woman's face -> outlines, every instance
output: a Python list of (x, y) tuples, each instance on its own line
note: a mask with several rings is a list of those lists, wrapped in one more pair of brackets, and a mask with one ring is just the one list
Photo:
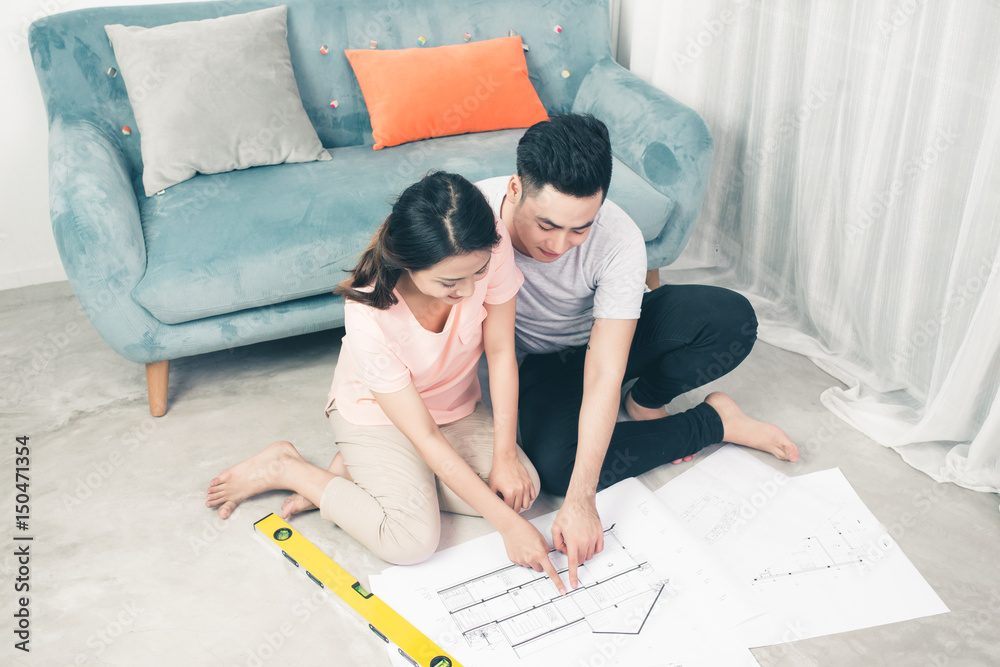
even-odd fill
[(426, 269), (419, 271), (408, 271), (413, 283), (422, 294), (443, 301), (451, 306), (474, 294), (475, 284), (487, 274), (491, 253), (488, 249), (467, 254), (449, 257)]

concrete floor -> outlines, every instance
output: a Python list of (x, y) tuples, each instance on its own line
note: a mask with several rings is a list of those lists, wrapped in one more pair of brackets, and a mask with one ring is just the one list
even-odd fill
[[(0, 292), (0, 433), (5, 440), (0, 461), (11, 486), (15, 435), (31, 436), (30, 531), (32, 536), (30, 574), (31, 653), (14, 650), (11, 591), (16, 575), (12, 518), (2, 522), (3, 642), (0, 665), (388, 665), (381, 643), (356, 618), (331, 602), (313, 584), (278, 561), (252, 536), (251, 523), (279, 508), (285, 493), (270, 493), (244, 503), (227, 522), (203, 505), (209, 479), (278, 438), (292, 440), (309, 460), (325, 467), (335, 452), (321, 411), (338, 354), (339, 330), (172, 361), (168, 413), (158, 420), (148, 415), (143, 369), (112, 352), (92, 329), (66, 282)], [(950, 614), (752, 651), (762, 665), (1000, 665), (1000, 519), (996, 496), (935, 483), (831, 415), (819, 402), (819, 393), (836, 382), (802, 357), (759, 343), (750, 358), (727, 378), (675, 401), (672, 410), (686, 409), (713, 388), (725, 388), (751, 415), (781, 425), (800, 446), (803, 458), (792, 466), (762, 455), (763, 460), (793, 475), (839, 466), (875, 515), (893, 532), (905, 553), (952, 610)], [(295, 519), (293, 525), (363, 582), (386, 565), (314, 512)], [(490, 531), (483, 519), (445, 515), (442, 549)], [(642, 477), (655, 489), (693, 464), (663, 467)], [(555, 500), (544, 495), (530, 512), (534, 516), (558, 507)]]

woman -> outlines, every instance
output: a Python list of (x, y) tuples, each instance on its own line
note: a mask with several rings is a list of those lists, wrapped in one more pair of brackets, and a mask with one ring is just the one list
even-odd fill
[[(540, 532), (517, 513), (529, 507), (540, 489), (537, 472), (515, 442), (518, 386), (514, 341), (515, 295), (524, 279), (516, 267), (509, 237), (478, 189), (461, 176), (436, 171), (403, 191), (351, 274), (334, 292), (345, 297), (345, 335), (326, 409), (340, 451), (327, 471), (306, 462), (289, 442), (276, 442), (255, 456), (223, 472), (211, 482), (206, 503), (226, 519), (241, 500), (267, 490), (288, 489), (297, 492), (284, 503), (282, 516), (315, 507), (381, 558), (393, 563), (408, 564), (424, 561), (438, 548), (441, 510), (486, 517), (501, 535), (511, 562), (546, 571), (562, 594), (565, 590), (548, 557), (549, 546)], [(482, 404), (476, 366), (485, 348), (496, 424)]]

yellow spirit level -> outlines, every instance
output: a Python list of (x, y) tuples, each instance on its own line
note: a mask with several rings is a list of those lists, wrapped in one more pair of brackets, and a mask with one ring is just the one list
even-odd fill
[(394, 644), (402, 656), (418, 667), (462, 667), (459, 663), (376, 596), (364, 590), (358, 581), (277, 515), (272, 513), (255, 523), (254, 528), (262, 538), (276, 546), (287, 560), (300, 569), (315, 583), (333, 593), (342, 601), (368, 621), (370, 629), (384, 641)]

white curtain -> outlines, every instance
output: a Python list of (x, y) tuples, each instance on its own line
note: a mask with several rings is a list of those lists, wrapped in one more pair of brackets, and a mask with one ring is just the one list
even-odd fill
[(848, 386), (825, 390), (821, 400), (831, 411), (935, 479), (983, 491), (1000, 491), (1000, 22), (1000, 0), (623, 0), (620, 17), (630, 38), (619, 38), (619, 59), (639, 75), (698, 111), (706, 120), (716, 141), (713, 174), (700, 220), (684, 256), (666, 272), (668, 282), (692, 281), (725, 285), (746, 294), (758, 310), (761, 340), (804, 354)]

